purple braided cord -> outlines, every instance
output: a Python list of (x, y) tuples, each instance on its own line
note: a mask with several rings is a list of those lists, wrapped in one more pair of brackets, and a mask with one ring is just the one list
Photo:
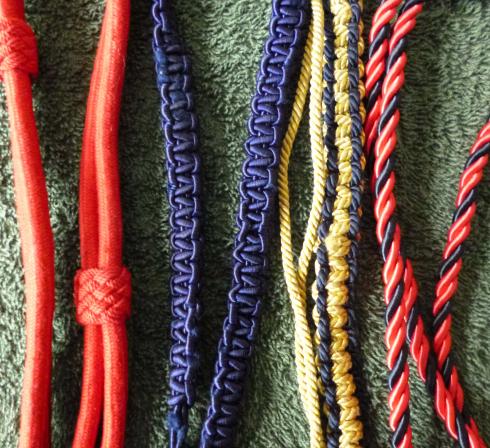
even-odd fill
[(233, 444), (253, 342), (257, 331), (260, 304), (263, 291), (263, 279), (267, 261), (266, 256), (270, 233), (271, 216), (274, 210), (277, 193), (277, 173), (280, 149), (288, 122), (294, 89), (291, 85), (298, 73), (299, 61), (305, 39), (308, 14), (308, 2), (304, 0), (273, 0), (269, 31), (257, 79), (256, 94), (252, 101), (248, 127), (249, 137), (245, 144), (246, 159), (243, 164), (240, 188), (240, 203), (237, 221), (238, 232), (235, 239), (232, 287), (228, 296), (228, 313), (223, 326), (223, 334), (218, 347), (218, 358), (215, 365), (215, 374), (211, 390), (211, 402), (201, 434), (200, 448), (229, 447)]
[(168, 197), (170, 205), (171, 246), (172, 250), (170, 264), (172, 272), (170, 282), (172, 315), (169, 383), (170, 389), (168, 424), (171, 448), (183, 447), (188, 427), (188, 414), (195, 401), (195, 378), (199, 360), (197, 350), (199, 306), (200, 272), (202, 241), (200, 219), (201, 214), (200, 179), (200, 159), (198, 151), (197, 121), (191, 89), (190, 63), (178, 36), (174, 30), (167, 0), (154, 0), (152, 10), (154, 22), (153, 47), (157, 78), (157, 83), (161, 98), (162, 129), (165, 137), (166, 155), (166, 163), (168, 174)]

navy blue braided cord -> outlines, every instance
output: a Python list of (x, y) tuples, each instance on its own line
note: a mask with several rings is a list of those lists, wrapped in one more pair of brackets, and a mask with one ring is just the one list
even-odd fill
[(153, 47), (157, 78), (157, 83), (161, 98), (162, 129), (165, 137), (166, 163), (168, 175), (168, 197), (170, 205), (171, 247), (171, 266), (170, 295), (172, 316), (169, 383), (170, 389), (168, 424), (169, 428), (170, 447), (177, 448), (183, 446), (188, 427), (188, 413), (195, 400), (195, 380), (198, 363), (198, 353), (196, 347), (198, 337), (197, 324), (199, 313), (200, 272), (202, 241), (200, 220), (201, 214), (200, 157), (198, 151), (197, 120), (190, 84), (190, 63), (178, 36), (173, 28), (168, 0), (154, 0), (152, 10), (154, 22)]
[(228, 313), (224, 323), (222, 336), (218, 348), (218, 358), (215, 365), (215, 374), (211, 389), (211, 401), (201, 435), (200, 447), (229, 447), (233, 444), (253, 342), (257, 331), (259, 311), (263, 288), (267, 249), (269, 245), (271, 217), (274, 210), (277, 193), (277, 173), (280, 149), (285, 133), (290, 113), (295, 80), (299, 68), (301, 55), (305, 39), (308, 14), (308, 2), (304, 0), (273, 0), (269, 31), (257, 79), (256, 92), (251, 105), (251, 114), (248, 125), (249, 137), (245, 144), (246, 159), (243, 164), (240, 186), (240, 201), (237, 223), (238, 230), (233, 255), (233, 282), (228, 297)]
[(318, 352), (320, 378), (325, 392), (323, 399), (328, 411), (326, 425), (326, 440), (328, 448), (338, 448), (340, 435), (340, 409), (336, 397), (336, 385), (332, 377), (332, 365), (330, 353), (331, 339), (329, 317), (327, 311), (327, 292), (326, 287), (328, 279), (329, 269), (328, 255), (325, 240), (333, 220), (333, 210), (335, 199), (337, 195), (336, 189), (338, 180), (338, 172), (337, 159), (338, 151), (335, 144), (336, 126), (335, 118), (334, 77), (334, 63), (335, 59), (334, 44), (335, 36), (333, 32), (333, 18), (328, 0), (324, 0), (325, 18), (325, 38), (324, 55), (325, 61), (323, 73), (324, 89), (323, 93), (324, 115), (324, 144), (328, 152), (327, 160), (328, 176), (326, 183), (325, 197), (322, 209), (322, 219), (319, 226), (318, 233), (320, 243), (316, 253), (318, 268), (316, 275), (317, 299), (315, 304), (318, 314), (318, 324), (317, 329), (319, 337)]
[(346, 330), (349, 336), (349, 344), (348, 349), (352, 359), (352, 367), (351, 371), (356, 385), (356, 395), (359, 400), (362, 414), (366, 415), (365, 406), (367, 402), (360, 345), (358, 324), (355, 311), (356, 293), (356, 284), (358, 276), (359, 238), (361, 227), (361, 216), (360, 212), (362, 205), (364, 171), (363, 162), (363, 144), (362, 140), (363, 128), (363, 123), (361, 115), (361, 96), (359, 88), (360, 80), (359, 52), (360, 30), (362, 15), (362, 9), (359, 0), (350, 0), (351, 12), (352, 16), (348, 28), (348, 67), (349, 89), (349, 102), (351, 122), (351, 138), (352, 152), (351, 163), (352, 177), (350, 185), (351, 195), (351, 204), (349, 209), (350, 225), (348, 236), (351, 241), (351, 246), (346, 260), (349, 266), (349, 278), (347, 284), (349, 292), (349, 299), (345, 306), (348, 313), (348, 319)]

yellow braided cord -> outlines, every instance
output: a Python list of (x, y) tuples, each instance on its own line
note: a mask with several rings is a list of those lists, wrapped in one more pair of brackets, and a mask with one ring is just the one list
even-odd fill
[[(278, 179), (279, 191), (279, 209), (282, 259), (286, 282), (293, 310), (295, 323), (295, 356), (299, 390), (310, 430), (310, 448), (325, 448), (325, 443), (320, 414), (318, 388), (318, 373), (316, 367), (313, 346), (307, 316), (307, 293), (306, 280), (309, 266), (315, 246), (317, 229), (320, 221), (326, 175), (326, 165), (324, 160), (322, 138), (322, 110), (321, 106), (324, 32), (323, 4), (321, 0), (312, 0), (313, 16), (302, 65), (291, 118), (282, 148)], [(298, 264), (295, 266), (292, 244), (288, 169), (290, 157), (305, 106), (310, 80), (310, 134), (314, 172), (314, 182), (312, 208)]]
[(327, 284), (327, 311), (330, 319), (332, 374), (332, 378), (336, 386), (336, 395), (340, 410), (340, 448), (358, 448), (363, 435), (363, 428), (360, 419), (360, 409), (358, 400), (355, 395), (356, 387), (351, 371), (352, 361), (348, 348), (349, 338), (346, 329), (348, 314), (345, 308), (349, 295), (347, 284), (349, 277), (349, 269), (347, 258), (351, 243), (348, 234), (350, 223), (349, 208), (352, 200), (350, 186), (352, 175), (351, 161), (352, 153), (351, 130), (352, 121), (350, 115), (348, 67), (348, 27), (351, 17), (351, 10), (348, 0), (331, 0), (331, 7), (335, 37), (334, 93), (336, 101), (335, 112), (335, 119), (337, 126), (335, 142), (338, 152), (338, 168), (339, 172), (333, 214), (333, 220), (325, 242), (328, 254), (329, 272)]

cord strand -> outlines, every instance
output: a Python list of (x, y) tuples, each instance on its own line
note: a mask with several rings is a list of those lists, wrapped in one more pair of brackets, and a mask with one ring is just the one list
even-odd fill
[(170, 206), (171, 245), (172, 251), (170, 262), (171, 267), (170, 294), (172, 317), (171, 329), (172, 345), (170, 352), (170, 368), (169, 379), (171, 395), (169, 402), (171, 409), (168, 416), (170, 447), (180, 448), (185, 440), (188, 428), (188, 414), (195, 401), (195, 382), (199, 359), (197, 345), (199, 336), (198, 327), (198, 320), (200, 312), (199, 293), (200, 285), (200, 268), (202, 263), (201, 204), (200, 156), (198, 152), (197, 117), (195, 110), (191, 85), (190, 59), (185, 51), (173, 24), (174, 20), (170, 8), (170, 2), (163, 0), (154, 0), (152, 14), (154, 21), (153, 48), (158, 87), (161, 98), (162, 127), (165, 139), (167, 172), (168, 176), (168, 198)]
[(33, 108), (31, 77), (36, 76), (38, 60), (35, 35), (24, 19), (24, 2), (20, 0), (1, 0), (0, 8), (0, 76), (5, 88), (8, 113), (17, 215), (20, 236), (24, 274), (26, 311), (26, 348), (20, 412), (20, 425), (19, 448), (46, 447), (50, 446), (50, 424), (52, 344), (52, 327), (55, 297), (54, 260), (54, 244), (49, 215), (47, 192)]
[(73, 446), (83, 448), (95, 445), (102, 410), (103, 422), (101, 446), (105, 448), (123, 447), (124, 442), (127, 396), (127, 343), (125, 320), (129, 317), (131, 288), (129, 271), (122, 266), (122, 214), (120, 200), (118, 161), (118, 123), (124, 74), (125, 59), (129, 26), (129, 0), (107, 0), (99, 43), (95, 60), (88, 101), (82, 149), (80, 180), (80, 233), (82, 266), (75, 279), (75, 300), (78, 322), (85, 327), (84, 364), (81, 402)]
[[(453, 385), (448, 388), (445, 383), (443, 372), (439, 369), (428, 338), (417, 302), (418, 290), (410, 260), (404, 258), (401, 252), (400, 228), (395, 219), (396, 200), (393, 192), (395, 181), (393, 153), (397, 144), (396, 131), (400, 116), (398, 108), (399, 93), (404, 83), (404, 68), (407, 62), (406, 52), (407, 36), (414, 27), (417, 15), (422, 11), (423, 0), (406, 0), (403, 5), (393, 26), (388, 45), (385, 71), (379, 101), (379, 111), (373, 115), (378, 117), (378, 128), (374, 137), (375, 162), (372, 183), (376, 200), (375, 205), (375, 214), (377, 221), (377, 234), (385, 264), (383, 276), (385, 291), (390, 291), (390, 286), (396, 283), (404, 288), (403, 297), (396, 301), (390, 301), (387, 311), (390, 316), (403, 312), (407, 323), (406, 337), (410, 345), (410, 351), (417, 364), (419, 374), (425, 383), (430, 394), (434, 396), (434, 402), (437, 415), (444, 421), (448, 434), (463, 447), (484, 447), (473, 420), (464, 414), (462, 395), (456, 386), (457, 376), (452, 374)], [(387, 13), (376, 15), (374, 19), (396, 15), (396, 6), (391, 2), (385, 2), (378, 11), (390, 3), (394, 10)], [(369, 70), (378, 71), (380, 62), (368, 64)], [(378, 45), (375, 41), (377, 34), (371, 33), (371, 45), (373, 49)], [(393, 417), (399, 408), (393, 409), (393, 401), (389, 401)], [(403, 266), (403, 280), (399, 270), (394, 268), (399, 266)], [(394, 336), (387, 331), (387, 340)], [(367, 79), (374, 79), (372, 73), (367, 75)], [(379, 25), (373, 24), (373, 29), (379, 29)]]
[(201, 434), (200, 448), (229, 446), (234, 438), (250, 356), (257, 330), (268, 244), (270, 237), (271, 212), (276, 198), (279, 157), (280, 148), (285, 134), (292, 103), (291, 81), (298, 76), (298, 63), (306, 34), (308, 11), (306, 0), (273, 0), (269, 34), (264, 50), (257, 81), (256, 94), (252, 101), (252, 111), (248, 127), (250, 135), (245, 144), (246, 157), (243, 165), (240, 186), (240, 203), (237, 221), (238, 228), (233, 255), (233, 282), (228, 297), (228, 312), (223, 325), (223, 333), (218, 346), (218, 358), (215, 365), (215, 373), (211, 389), (211, 401)]

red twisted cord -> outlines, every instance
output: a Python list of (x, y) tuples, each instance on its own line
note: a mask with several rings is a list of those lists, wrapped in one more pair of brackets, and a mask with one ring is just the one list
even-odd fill
[[(470, 157), (460, 178), (458, 192), (456, 200), (456, 211), (448, 233), (447, 241), (443, 253), (443, 261), (433, 303), (433, 313), (435, 321), (434, 349), (437, 357), (438, 367), (443, 373), (446, 385), (456, 402), (457, 409), (462, 412), (464, 408), (464, 393), (459, 378), (457, 370), (451, 359), (451, 349), (452, 343), (451, 330), (452, 320), (449, 307), (451, 299), (457, 291), (459, 274), (463, 264), (462, 257), (462, 245), (468, 237), (471, 231), (471, 222), (476, 210), (475, 190), (483, 177), (483, 170), (488, 162), (488, 146), (490, 142), (490, 122), (488, 122), (479, 133), (477, 138), (470, 150)], [(473, 431), (479, 437), (480, 447), (485, 445), (479, 435), (475, 421), (470, 418), (469, 423)]]
[(368, 61), (366, 65), (366, 78), (365, 83), (368, 100), (368, 111), (365, 122), (365, 130), (366, 140), (365, 147), (366, 155), (370, 154), (377, 136), (377, 131), (380, 114), (381, 102), (381, 88), (386, 68), (386, 58), (388, 54), (389, 33), (391, 28), (390, 24), (397, 14), (398, 7), (404, 0), (383, 0), (373, 16), (371, 29), (369, 35), (369, 40), (370, 44)]
[[(384, 58), (379, 56), (379, 50), (372, 52), (377, 55), (374, 63), (366, 65), (372, 73), (367, 73), (367, 78), (373, 80), (381, 79), (379, 72), (386, 71), (381, 90), (381, 101), (378, 97), (370, 104), (376, 109), (371, 112), (370, 132), (372, 136), (370, 145), (374, 145), (376, 158), (373, 176), (373, 186), (376, 194), (375, 213), (377, 221), (377, 236), (383, 250), (386, 243), (391, 243), (390, 258), (385, 258), (384, 281), (386, 286), (399, 281), (399, 274), (392, 268), (403, 263), (399, 240), (400, 230), (398, 224), (394, 220), (396, 202), (393, 191), (395, 180), (392, 157), (397, 142), (396, 131), (400, 116), (397, 105), (399, 92), (404, 83), (404, 69), (407, 61), (405, 50), (405, 37), (414, 28), (417, 15), (422, 11), (422, 2), (408, 0), (393, 26), (392, 35), (389, 41), (387, 69)], [(452, 370), (450, 388), (446, 386), (441, 370), (442, 365), (434, 365), (430, 343), (425, 331), (423, 322), (417, 307), (417, 285), (413, 273), (410, 260), (406, 260), (404, 276), (405, 291), (400, 307), (405, 310), (408, 327), (407, 337), (410, 343), (411, 353), (417, 364), (419, 373), (433, 395), (437, 414), (444, 421), (448, 433), (464, 447), (486, 447), (478, 433), (475, 422), (470, 418), (462, 416), (463, 408), (463, 396), (455, 367)], [(448, 346), (446, 329), (450, 326), (450, 316), (447, 324), (442, 326), (439, 339), (436, 343), (436, 350), (443, 355)], [(462, 178), (474, 181), (479, 177), (474, 168), (466, 171)], [(470, 229), (465, 229), (458, 238), (454, 229), (450, 233), (450, 238), (459, 242)], [(444, 299), (434, 302), (440, 306), (446, 298), (442, 293), (452, 290), (438, 286), (438, 290)], [(448, 276), (457, 272), (457, 268), (441, 279), (444, 285), (455, 285), (448, 280)], [(385, 10), (382, 14), (375, 14), (374, 20), (393, 16)], [(463, 187), (457, 199), (461, 201), (470, 187)], [(392, 419), (399, 413), (399, 408), (394, 409), (390, 403)], [(370, 37), (372, 43), (380, 44), (375, 32)], [(445, 252), (446, 257), (455, 243), (450, 241)], [(461, 229), (461, 221), (455, 221), (456, 229)], [(371, 81), (367, 87), (374, 89), (375, 81)], [(391, 224), (390, 231), (394, 235), (388, 234), (388, 225)], [(479, 135), (488, 136), (485, 130)], [(381, 30), (379, 23), (374, 29)], [(393, 7), (398, 2), (390, 2)], [(464, 215), (463, 220), (469, 217)]]
[(54, 244), (49, 218), (48, 201), (32, 101), (31, 75), (37, 75), (37, 53), (35, 37), (24, 18), (24, 4), (22, 0), (0, 0), (0, 75), (5, 87), (8, 111), (18, 225), (20, 233), (25, 282), (26, 320), (26, 349), (22, 396), (19, 446), (23, 448), (33, 447), (40, 448), (50, 446), (50, 396), (52, 325), (54, 306)]
[(82, 151), (80, 182), (80, 231), (82, 268), (77, 274), (75, 281), (75, 298), (78, 322), (85, 327), (84, 336), (84, 358), (81, 402), (73, 446), (83, 448), (95, 446), (100, 419), (103, 412), (102, 448), (123, 447), (124, 441), (127, 395), (127, 342), (125, 320), (129, 314), (130, 294), (131, 290), (129, 272), (122, 266), (122, 215), (120, 201), (118, 164), (118, 121), (123, 83), (125, 58), (129, 26), (129, 0), (107, 0), (99, 45), (95, 61), (88, 100)]
[[(385, 303), (387, 307), (395, 307), (394, 312), (387, 312), (387, 326), (385, 336), (385, 343), (388, 349), (387, 358), (387, 364), (390, 371), (390, 392), (389, 399), (390, 417), (389, 421), (391, 430), (395, 433), (402, 432), (397, 436), (393, 436), (393, 446), (397, 448), (406, 448), (412, 446), (412, 432), (409, 420), (409, 406), (410, 392), (408, 380), (410, 375), (406, 357), (406, 343), (407, 335), (405, 306), (407, 291), (400, 297), (404, 282), (405, 263), (400, 251), (401, 235), (399, 225), (395, 224), (392, 233), (392, 237), (387, 246), (384, 242), (389, 227), (393, 228), (392, 217), (397, 204), (393, 191), (395, 183), (395, 175), (392, 171), (382, 189), (377, 192), (374, 208), (375, 215), (377, 220), (376, 233), (379, 244), (385, 248), (383, 256), (385, 262), (382, 275), (385, 287), (384, 291)], [(391, 130), (395, 128), (399, 119), (399, 114), (395, 114), (390, 121), (388, 127), (381, 132), (374, 146), (375, 161), (373, 178), (377, 179), (384, 169), (388, 158), (395, 148), (396, 141)], [(406, 420), (402, 426), (402, 419)]]

